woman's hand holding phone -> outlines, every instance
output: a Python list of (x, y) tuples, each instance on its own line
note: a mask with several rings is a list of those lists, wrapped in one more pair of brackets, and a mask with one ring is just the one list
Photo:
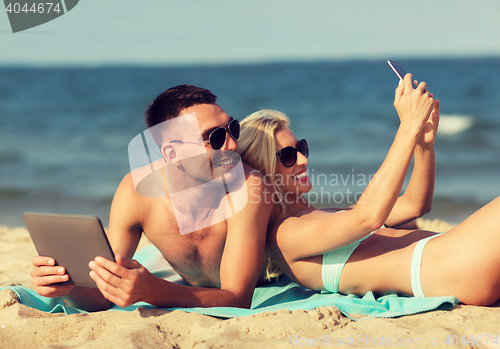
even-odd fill
[(404, 78), (403, 83), (396, 87), (394, 105), (400, 118), (401, 125), (406, 131), (410, 131), (412, 133), (419, 134), (430, 115), (433, 109), (434, 101), (430, 92), (425, 88), (427, 87), (425, 82), (420, 83), (417, 88), (413, 88), (412, 83), (412, 76), (409, 72)]
[[(419, 138), (419, 144), (429, 144), (433, 143), (436, 135), (439, 121), (439, 109), (440, 101), (434, 99), (432, 112), (425, 123), (422, 128), (421, 136)], [(399, 63), (391, 60), (386, 61), (388, 64), (400, 79), (399, 87), (403, 86), (403, 91), (404, 89), (403, 82), (405, 77), (407, 74)], [(433, 94), (429, 91), (428, 92), (425, 85), (424, 93), (426, 93), (428, 97), (433, 98)], [(416, 88), (418, 88), (418, 81), (414, 79), (413, 83)], [(397, 88), (396, 93), (396, 98), (402, 94)], [(396, 99), (395, 101), (395, 107), (396, 105)], [(411, 80), (411, 74), (410, 77)]]

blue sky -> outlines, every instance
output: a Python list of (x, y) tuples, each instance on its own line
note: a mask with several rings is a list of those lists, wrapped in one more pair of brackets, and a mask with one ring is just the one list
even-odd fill
[(6, 12), (0, 13), (0, 65), (97, 65), (124, 64), (157, 65), (245, 63), (276, 61), (401, 58), (493, 56), (500, 57), (500, 0), (431, 0), (409, 1), (369, 0), (302, 0), (257, 0), (251, 1), (229, 0), (191, 0), (177, 1), (155, 0), (81, 0), (71, 12), (46, 24), (15, 34), (11, 32)]

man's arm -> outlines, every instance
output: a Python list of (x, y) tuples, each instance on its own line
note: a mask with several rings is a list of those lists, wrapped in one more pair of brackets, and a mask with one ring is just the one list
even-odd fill
[(248, 202), (245, 208), (228, 220), (228, 233), (222, 258), (220, 274), (221, 282), (221, 288), (230, 291), (232, 300), (236, 306), (250, 308), (253, 293), (261, 270), (269, 221), (271, 213), (276, 208), (270, 199), (273, 190), (269, 183), (265, 182), (261, 174), (254, 170), (247, 180), (248, 192), (253, 194), (248, 196)]
[[(115, 263), (102, 258), (97, 258), (92, 265), (92, 277), (105, 297), (112, 302), (120, 306), (127, 306), (139, 301), (143, 301), (159, 307), (198, 307), (221, 306), (250, 307), (253, 293), (262, 265), (268, 223), (272, 207), (272, 202), (265, 199), (266, 192), (271, 190), (269, 185), (264, 182), (262, 175), (253, 172), (246, 181), (249, 201), (243, 209), (227, 220), (227, 235), (221, 262), (220, 273), (221, 289), (197, 287), (187, 287), (172, 283), (154, 276), (136, 261), (117, 255)], [(269, 192), (266, 197), (271, 197)]]

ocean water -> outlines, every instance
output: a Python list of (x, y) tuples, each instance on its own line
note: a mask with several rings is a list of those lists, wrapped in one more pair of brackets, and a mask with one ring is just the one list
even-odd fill
[[(240, 119), (261, 108), (279, 109), (289, 115), (296, 137), (307, 139), (310, 147), (309, 172), (315, 186), (309, 198), (317, 206), (346, 206), (352, 203), (384, 160), (400, 122), (392, 104), (398, 80), (384, 61), (351, 61), (343, 62), (280, 63), (275, 64), (153, 68), (127, 67), (77, 68), (36, 68), (0, 67), (0, 225), (16, 226), (23, 225), (21, 214), (26, 211), (92, 214), (100, 217), (107, 226), (112, 197), (120, 181), (130, 170), (127, 151), (128, 143), (144, 130), (143, 113), (149, 102), (169, 87), (185, 83), (210, 88), (219, 98), (218, 103), (231, 115)], [(429, 216), (458, 221), (500, 194), (500, 58), (484, 59), (407, 60), (399, 62), (417, 79), (426, 81), (429, 89), (441, 102), (441, 122), (436, 144), (437, 174), (434, 210)]]

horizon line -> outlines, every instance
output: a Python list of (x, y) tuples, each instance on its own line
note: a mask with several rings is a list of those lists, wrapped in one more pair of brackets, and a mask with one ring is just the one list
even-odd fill
[(445, 55), (423, 56), (395, 55), (389, 55), (386, 57), (364, 57), (355, 56), (351, 57), (309, 58), (292, 58), (256, 60), (250, 60), (246, 61), (240, 60), (217, 61), (169, 62), (119, 61), (81, 62), (44, 62), (40, 63), (30, 62), (0, 62), (0, 68), (183, 68), (237, 66), (252, 66), (282, 64), (332, 63), (367, 62), (388, 61), (386, 59), (410, 61), (430, 61), (453, 60), (500, 60), (500, 54), (469, 54), (467, 55)]

